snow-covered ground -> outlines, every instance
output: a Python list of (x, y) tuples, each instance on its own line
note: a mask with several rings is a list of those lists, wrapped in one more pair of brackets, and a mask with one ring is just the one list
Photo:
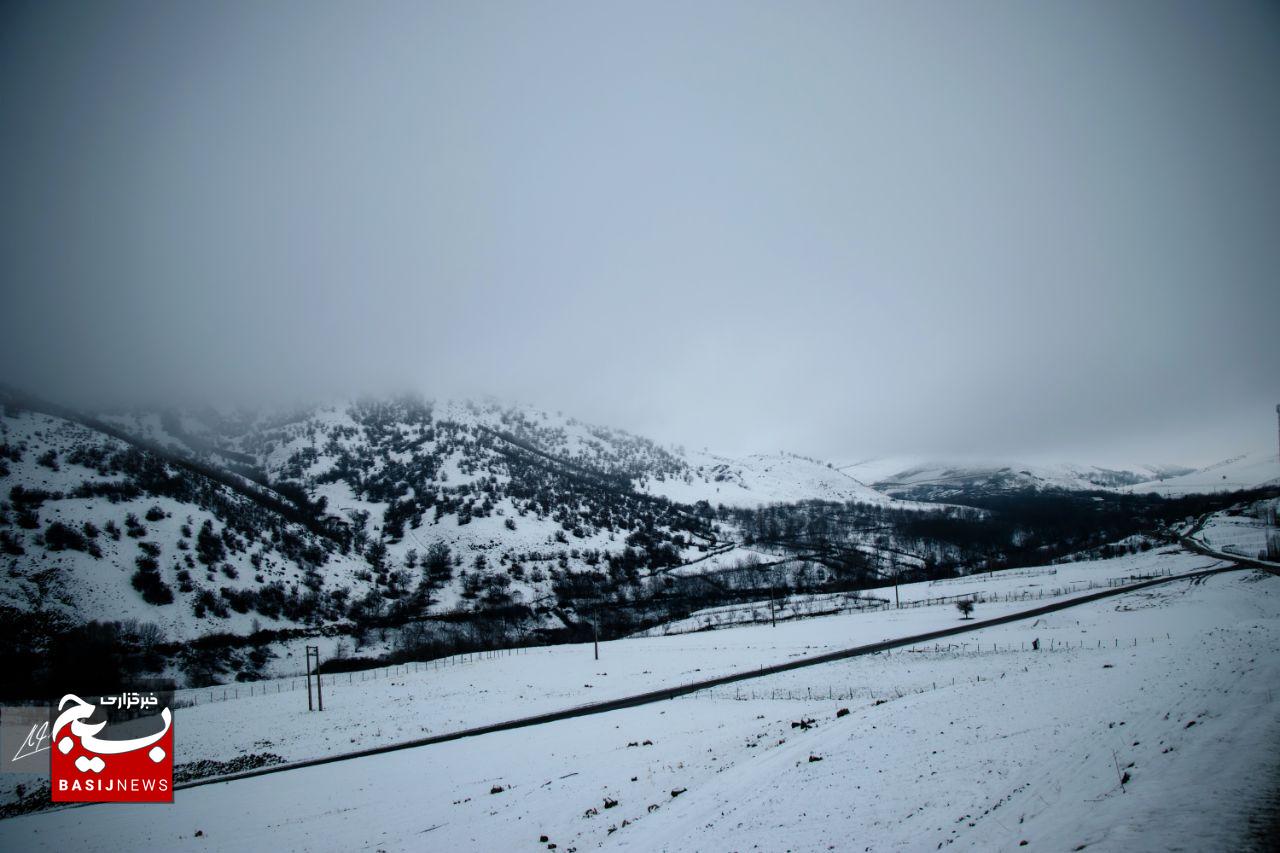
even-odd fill
[[(835, 615), (780, 623), (775, 629), (763, 623), (733, 630), (619, 640), (600, 644), (600, 660), (595, 660), (591, 644), (534, 647), (495, 657), (472, 656), (459, 663), (403, 666), (325, 677), (325, 714), (308, 716), (302, 678), (183, 692), (178, 696), (199, 703), (176, 716), (184, 735), (175, 743), (177, 764), (204, 759), (225, 761), (247, 753), (270, 752), (290, 762), (438, 734), (749, 670), (802, 657), (957, 625), (958, 611), (947, 601), (936, 606)], [(991, 601), (977, 606), (976, 617), (990, 618), (1034, 606), (1043, 594), (1053, 598), (1084, 594), (1116, 580), (1165, 572), (1181, 573), (1220, 564), (1211, 559), (1191, 554), (1150, 552), (1129, 557), (1063, 566), (1061, 575), (996, 574), (986, 583), (903, 584), (903, 602), (982, 592)], [(238, 692), (238, 700), (221, 700)]]
[[(495, 656), (481, 655), (324, 676), (325, 713), (308, 714), (304, 678), (290, 678), (177, 692), (178, 700), (195, 704), (177, 710), (176, 765), (202, 760), (227, 761), (246, 754), (269, 753), (288, 761), (304, 760), (459, 730), (759, 668), (799, 658), (956, 625), (959, 615), (952, 602), (958, 596), (978, 598), (976, 618), (991, 618), (1031, 607), (1045, 600), (1082, 595), (1116, 582), (1167, 573), (1178, 574), (1221, 564), (1213, 559), (1170, 549), (1113, 559), (1028, 570), (1022, 569), (931, 583), (904, 584), (898, 589), (905, 609), (854, 612), (768, 624), (767, 601), (757, 624), (720, 631), (678, 632), (703, 627), (703, 618), (691, 617), (691, 624), (673, 623), (667, 637), (662, 626), (648, 636), (601, 643), (598, 662), (589, 643), (526, 648)], [(862, 593), (892, 600), (892, 587)], [(295, 658), (301, 660), (304, 641), (298, 640)], [(916, 602), (934, 602), (929, 606), (905, 607)]]
[[(1256, 745), (1274, 743), (1280, 721), (1268, 698), (1280, 675), (1280, 590), (1271, 576), (1234, 573), (1197, 582), (1185, 581), (948, 640), (943, 644), (792, 671), (650, 706), (177, 793), (175, 807), (94, 807), (0, 821), (0, 847), (7, 849), (97, 849), (153, 843), (169, 848), (514, 849), (546, 835), (562, 850), (612, 844), (639, 849), (824, 849), (852, 837), (879, 849), (932, 849), (951, 840), (976, 849), (1008, 848), (1027, 837), (1040, 849), (1167, 849), (1166, 825), (1202, 840), (1184, 849), (1223, 849), (1257, 790), (1245, 777), (1276, 758)], [(957, 623), (954, 607), (938, 606), (835, 616), (739, 629), (604, 643), (596, 662), (587, 646), (542, 648), (454, 665), (326, 678), (325, 713), (308, 713), (302, 692), (274, 693), (181, 709), (177, 716), (178, 764), (265, 752), (296, 760), (524, 716)], [(1058, 568), (1106, 578), (1212, 566), (1200, 556), (1153, 553)], [(999, 581), (1012, 593), (1069, 579), (1019, 572)], [(977, 616), (995, 616), (1027, 604), (991, 602)], [(1203, 821), (1212, 808), (1231, 808), (1236, 821)], [(901, 587), (912, 600), (947, 584)], [(1203, 785), (1207, 767), (1220, 767), (1220, 784)], [(791, 722), (810, 717), (815, 729), (792, 729)], [(217, 816), (244, 815), (233, 827)]]
[[(1262, 574), (1235, 572), (1196, 582), (1179, 582), (952, 639), (948, 646), (878, 655), (799, 670), (679, 700), (177, 793), (174, 806), (97, 805), (0, 821), (0, 848), (16, 850), (186, 849), (441, 850), (588, 849), (683, 850), (969, 849), (1098, 850), (1242, 850), (1241, 837), (1276, 765), (1280, 709), (1271, 699), (1280, 682), (1280, 580)], [(628, 680), (627, 646), (663, 667), (654, 649), (678, 642), (681, 675), (705, 675), (722, 665), (727, 641), (774, 659), (815, 650), (803, 646), (912, 630), (931, 608), (605, 645), (597, 664), (580, 648), (546, 668), (533, 653), (455, 669), (475, 685), (470, 711), (479, 712), (504, 693), (507, 714), (534, 710), (516, 699), (530, 681), (556, 673), (568, 699), (594, 699), (601, 690), (572, 684)], [(378, 692), (333, 690), (330, 718), (346, 704), (362, 709), (371, 727), (394, 713)], [(195, 741), (205, 726), (225, 731), (191, 709), (178, 714), (179, 740)], [(240, 725), (251, 725), (268, 703), (241, 700), (210, 707), (240, 710)], [(405, 702), (428, 716), (445, 687)], [(304, 730), (320, 716), (298, 710), (281, 727)], [(1023, 651), (1038, 637), (1041, 651)]]
[(1268, 539), (1280, 535), (1280, 531), (1274, 523), (1277, 510), (1280, 506), (1280, 498), (1255, 503), (1239, 514), (1221, 512), (1211, 515), (1200, 529), (1198, 536), (1208, 547), (1219, 551), (1254, 558), (1266, 559)]
[(776, 600), (772, 609), (768, 600), (714, 607), (695, 612), (687, 618), (660, 625), (644, 633), (647, 637), (770, 622), (773, 618), (788, 619), (841, 610), (858, 612), (876, 608), (932, 606), (952, 607), (957, 598), (971, 598), (980, 603), (1025, 602), (1072, 595), (1107, 587), (1139, 577), (1181, 573), (1212, 562), (1174, 548), (1166, 548), (1114, 559), (1088, 561), (984, 573), (937, 581), (888, 586), (848, 593), (832, 593), (790, 596)]

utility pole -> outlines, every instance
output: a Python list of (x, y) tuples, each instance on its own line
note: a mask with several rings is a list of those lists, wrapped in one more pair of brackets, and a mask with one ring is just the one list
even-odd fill
[(594, 659), (599, 660), (598, 622), (599, 606), (599, 601), (593, 602), (592, 611), (592, 615), (591, 619), (593, 630)]
[(1280, 404), (1277, 404), (1276, 408), (1278, 421), (1278, 440), (1280, 440)]
[[(306, 669), (308, 704), (308, 711), (316, 710), (323, 711), (322, 681), (319, 669), (320, 663), (320, 655), (318, 647), (309, 645), (305, 647), (306, 653)], [(311, 688), (312, 663), (313, 657), (316, 676), (316, 695), (319, 708), (313, 707)]]
[(772, 627), (776, 627), (776, 609), (775, 602), (776, 592), (775, 579), (770, 575), (770, 607)]

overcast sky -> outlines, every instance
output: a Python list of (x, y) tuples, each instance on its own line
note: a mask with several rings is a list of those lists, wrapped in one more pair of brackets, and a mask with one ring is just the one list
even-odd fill
[(1201, 464), (1243, 449), (1275, 447), (1280, 362), (1280, 5), (1219, 2), (676, 2), (80, 3), (37, 1), (0, 9), (0, 318), (0, 378), (63, 399), (283, 400), (412, 386), (430, 395), (497, 394), (684, 444), (733, 452), (787, 449), (848, 461), (891, 453)]

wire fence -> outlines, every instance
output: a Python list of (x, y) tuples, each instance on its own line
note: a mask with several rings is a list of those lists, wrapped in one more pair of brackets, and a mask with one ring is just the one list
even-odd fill
[(754, 602), (748, 605), (727, 606), (701, 612), (680, 621), (643, 633), (647, 636), (665, 636), (811, 617), (851, 613), (952, 605), (960, 601), (970, 601), (976, 604), (1026, 602), (1066, 596), (1097, 589), (1121, 587), (1146, 580), (1172, 576), (1171, 568), (1143, 574), (1100, 580), (1074, 582), (1058, 587), (995, 593), (982, 591), (937, 596), (894, 603), (886, 599), (849, 594), (833, 596), (813, 596), (808, 599), (784, 599), (771, 608), (767, 602)]
[[(995, 675), (978, 673), (904, 687), (863, 686), (826, 684), (819, 686), (760, 688), (745, 688), (741, 686), (710, 688), (674, 697), (678, 699), (698, 699), (724, 701), (871, 701), (886, 700), (962, 684), (974, 684), (1004, 678), (1005, 672)], [(896, 650), (898, 655), (923, 655), (946, 656), (951, 659), (997, 655), (1058, 653), (1074, 651), (1136, 648), (1172, 638), (1167, 632), (1164, 638), (1150, 637), (1112, 638), (1110, 645), (1102, 639), (1090, 641), (1066, 641), (1049, 639), (1042, 643), (982, 643), (940, 644)], [(874, 654), (892, 658), (894, 649)]]
[[(339, 673), (327, 673), (311, 676), (312, 685), (319, 679), (325, 689), (344, 685), (353, 685), (422, 672), (447, 668), (528, 653), (528, 649), (521, 647), (464, 653), (423, 661), (417, 661)], [(210, 687), (180, 689), (174, 692), (174, 708), (186, 708), (218, 702), (286, 693), (307, 689), (308, 682), (306, 674), (293, 677)]]
[[(768, 607), (759, 605), (733, 610), (721, 608), (706, 616), (707, 621), (694, 623), (695, 616), (663, 632), (664, 636), (769, 622), (773, 618), (782, 621), (799, 618), (846, 613), (952, 605), (959, 601), (971, 601), (977, 604), (997, 602), (1010, 603), (1056, 598), (1095, 589), (1120, 587), (1147, 580), (1171, 576), (1173, 571), (1167, 569), (1147, 574), (1078, 583), (1050, 589), (1024, 590), (1018, 592), (957, 594), (905, 601), (897, 605), (882, 599), (845, 594), (834, 605), (831, 599), (811, 598), (807, 601), (792, 601), (771, 615)], [(404, 675), (468, 664), (531, 652), (527, 647), (461, 653), (446, 657), (341, 673), (327, 673), (311, 679), (323, 679), (324, 688), (348, 686)], [(186, 708), (218, 702), (286, 693), (307, 689), (307, 677), (303, 674), (294, 677), (211, 687), (182, 689), (174, 692), (174, 708)]]
[[(1024, 569), (1003, 569), (998, 571), (999, 579), (1038, 577), (1055, 575), (1059, 572), (1057, 568), (1032, 567)], [(930, 581), (928, 586), (953, 585), (963, 585), (989, 582), (995, 579), (991, 573), (982, 572), (954, 578), (948, 578)]]

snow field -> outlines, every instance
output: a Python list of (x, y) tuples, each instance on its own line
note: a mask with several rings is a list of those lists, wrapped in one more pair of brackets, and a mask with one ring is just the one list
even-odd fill
[[(731, 698), (733, 686), (693, 697), (361, 759), (178, 792), (173, 807), (114, 805), (66, 810), (0, 821), (0, 845), (7, 849), (219, 849), (546, 850), (630, 849), (641, 850), (912, 850), (975, 849), (1090, 850), (1241, 849), (1240, 833), (1277, 758), (1280, 710), (1271, 697), (1280, 680), (1280, 589), (1274, 576), (1234, 571), (1207, 579), (1174, 583), (951, 639), (948, 651), (893, 652), (788, 672), (740, 685), (756, 694), (823, 684), (885, 685), (887, 697), (780, 701)], [(795, 629), (861, 618), (835, 616), (773, 629), (753, 628), (680, 637), (687, 666), (696, 668), (718, 650), (706, 640), (771, 632), (782, 655), (803, 637)], [(1096, 644), (1115, 636), (1149, 638), (1135, 646)], [(178, 719), (180, 741), (197, 727), (186, 710)], [(1037, 637), (1054, 651), (1021, 652), (1021, 643)], [(979, 642), (1018, 650), (972, 654)], [(375, 695), (363, 702), (371, 717), (381, 714)], [(499, 672), (490, 671), (482, 682), (499, 690)], [(935, 682), (940, 686), (915, 694), (909, 687)], [(533, 656), (488, 661), (528, 664)], [(613, 647), (661, 642), (626, 640)], [(890, 615), (918, 618), (924, 609)]]
[(1273, 445), (1270, 449), (1248, 452), (1208, 466), (1188, 474), (1163, 480), (1125, 487), (1125, 491), (1144, 494), (1154, 492), (1164, 496), (1176, 496), (1199, 493), (1207, 493), (1255, 488), (1280, 482), (1280, 462)]
[[(946, 605), (820, 617), (719, 631), (618, 640), (600, 643), (600, 661), (595, 660), (591, 643), (527, 648), (499, 657), (473, 656), (464, 664), (431, 664), (325, 676), (325, 713), (308, 714), (301, 678), (225, 688), (241, 698), (222, 702), (223, 687), (179, 692), (179, 697), (199, 703), (179, 710), (175, 724), (183, 729), (175, 744), (177, 765), (202, 759), (226, 761), (242, 754), (268, 752), (295, 761), (388, 744), (533, 715), (758, 668), (799, 658), (961, 624), (954, 606)], [(1129, 557), (1065, 566), (1070, 578), (1118, 578), (1168, 569), (1183, 572), (1218, 564), (1197, 555), (1149, 553)], [(1032, 590), (1046, 578), (1026, 575), (1004, 579), (997, 572), (990, 593)], [(975, 617), (988, 618), (1029, 608), (1036, 602), (1016, 600), (980, 604)], [(938, 595), (939, 584), (903, 585), (904, 601), (923, 595)]]
[[(299, 761), (392, 744), (750, 670), (803, 657), (962, 624), (954, 607), (946, 600), (942, 604), (781, 621), (772, 629), (764, 617), (755, 624), (720, 630), (602, 642), (600, 661), (594, 660), (591, 644), (521, 648), (494, 656), (483, 653), (324, 677), (325, 712), (308, 713), (304, 677), (297, 677), (178, 691), (175, 715), (177, 769), (197, 761), (229, 762), (255, 755), (274, 755), (273, 761)], [(1010, 599), (978, 604), (974, 618), (988, 618), (1035, 607), (1041, 593), (1057, 599), (1085, 593), (1111, 582), (1165, 572), (1181, 573), (1220, 564), (1198, 555), (1153, 551), (1121, 558), (900, 586), (903, 605), (958, 595)], [(971, 677), (946, 664), (947, 655), (936, 656), (929, 668), (915, 666), (921, 653), (898, 651), (864, 660), (884, 660), (885, 672), (871, 679), (850, 681), (828, 666), (801, 669), (789, 674), (718, 689), (716, 697), (747, 695), (780, 699), (830, 695), (869, 701), (889, 695), (951, 686), (951, 680)], [(1166, 641), (1156, 625), (1125, 634), (1039, 635), (1047, 652), (1064, 644)], [(1019, 624), (986, 630), (981, 642), (999, 644), (1002, 654), (1032, 643)], [(341, 637), (298, 640), (276, 664), (300, 669), (304, 643), (320, 644), (326, 660)], [(0, 781), (0, 800), (13, 800), (17, 783), (30, 786), (34, 779), (14, 775)], [(976, 654), (975, 644), (952, 638), (953, 658)], [(862, 593), (892, 598), (892, 588)]]
[[(1025, 608), (1040, 600), (1058, 598), (1104, 588), (1143, 577), (1181, 573), (1214, 564), (1211, 560), (1172, 547), (1118, 558), (1015, 569), (935, 581), (900, 585), (896, 591), (891, 585), (849, 593), (830, 593), (792, 596), (778, 599), (774, 606), (777, 617), (783, 619), (838, 610), (864, 610), (878, 602), (883, 606), (892, 606), (896, 600), (903, 606), (953, 606), (954, 599), (973, 598), (981, 603), (1021, 602)], [(771, 619), (770, 602), (766, 600), (714, 607), (695, 612), (685, 619), (671, 622), (643, 632), (643, 636), (659, 636), (741, 625), (768, 623)]]

